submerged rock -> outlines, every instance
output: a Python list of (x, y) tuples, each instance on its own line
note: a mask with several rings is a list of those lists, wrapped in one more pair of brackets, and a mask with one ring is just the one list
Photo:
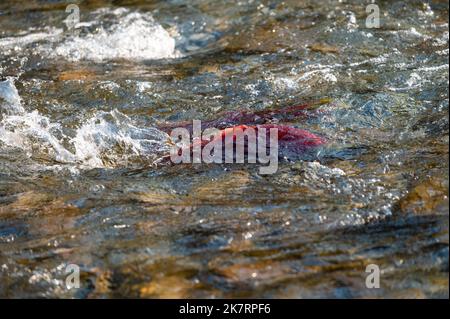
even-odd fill
[(449, 200), (448, 197), (449, 192), (448, 189), (448, 182), (439, 178), (433, 177), (413, 187), (406, 196), (401, 199), (398, 204), (401, 211), (405, 213), (424, 214), (436, 214), (436, 213), (448, 211)]

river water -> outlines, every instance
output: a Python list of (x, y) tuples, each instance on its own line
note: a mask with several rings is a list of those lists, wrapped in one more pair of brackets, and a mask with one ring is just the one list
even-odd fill
[[(79, 4), (79, 22), (75, 11), (65, 12), (68, 2), (44, 0), (23, 1), (3, 0), (0, 4), (0, 230), (0, 297), (113, 298), (117, 297), (176, 298), (260, 297), (265, 298), (448, 298), (449, 217), (448, 186), (449, 143), (448, 116), (449, 52), (448, 1), (379, 1), (380, 27), (371, 29), (366, 23), (368, 1), (240, 1), (182, 0), (160, 1), (91, 0)], [(181, 121), (214, 119), (220, 112), (277, 108), (302, 103), (315, 105), (311, 115), (287, 123), (326, 138), (327, 143), (312, 155), (281, 160), (276, 174), (262, 176), (255, 164), (154, 165), (170, 150), (169, 136), (156, 127)], [(66, 289), (67, 266), (75, 263), (80, 269), (81, 288)], [(380, 269), (380, 289), (366, 287), (366, 267), (372, 263)]]

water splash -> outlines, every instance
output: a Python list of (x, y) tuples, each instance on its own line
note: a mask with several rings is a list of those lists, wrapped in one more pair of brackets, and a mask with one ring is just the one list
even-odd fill
[(54, 40), (63, 33), (63, 29), (51, 27), (45, 27), (42, 31), (28, 30), (22, 34), (16, 36), (10, 37), (0, 38), (0, 48), (6, 51), (12, 49), (15, 51), (18, 51), (24, 48), (28, 45), (34, 43), (45, 40), (50, 41)]
[(134, 60), (153, 59), (176, 58), (179, 54), (175, 48), (175, 41), (165, 29), (153, 19), (151, 15), (147, 13), (131, 12), (125, 9), (117, 9), (111, 12), (103, 10), (97, 12), (97, 16), (95, 20), (100, 21), (100, 17), (108, 13), (112, 13), (115, 17), (116, 22), (108, 26), (99, 25), (92, 32), (89, 30), (80, 35), (74, 35), (69, 37), (64, 41), (56, 46), (55, 50), (50, 53), (54, 57), (63, 57), (72, 61), (86, 60), (101, 61), (121, 58)]
[(14, 79), (11, 77), (9, 77), (4, 80), (0, 82), (0, 111), (9, 114), (23, 113), (24, 111), (21, 103), (21, 99), (17, 90), (14, 84)]
[(26, 151), (29, 156), (33, 155), (33, 151), (37, 145), (40, 150), (52, 156), (55, 160), (63, 162), (71, 162), (75, 160), (75, 157), (67, 150), (64, 147), (60, 141), (56, 136), (61, 132), (61, 126), (57, 123), (53, 123), (46, 117), (40, 114), (36, 111), (19, 115), (6, 116), (0, 124), (0, 140), (11, 146), (18, 147)]
[(101, 112), (97, 114), (78, 129), (76, 135), (72, 141), (75, 148), (75, 157), (86, 165), (93, 167), (113, 166), (127, 164), (131, 162), (150, 162), (156, 159), (155, 155), (159, 153), (161, 155), (169, 150), (167, 142), (170, 138), (167, 134), (155, 128), (136, 127), (128, 117), (116, 110), (109, 112)]
[(166, 142), (170, 139), (167, 134), (155, 128), (135, 126), (130, 118), (116, 110), (109, 112), (98, 112), (75, 131), (75, 136), (67, 136), (61, 124), (52, 122), (49, 118), (41, 114), (37, 110), (27, 113), (22, 106), (19, 94), (11, 79), (1, 82), (0, 96), (4, 101), (2, 109), (5, 114), (0, 123), (0, 141), (9, 146), (19, 148), (25, 151), (29, 157), (34, 156), (64, 163), (79, 164), (88, 167), (110, 167), (131, 165), (135, 163), (151, 162), (169, 151), (169, 146)]

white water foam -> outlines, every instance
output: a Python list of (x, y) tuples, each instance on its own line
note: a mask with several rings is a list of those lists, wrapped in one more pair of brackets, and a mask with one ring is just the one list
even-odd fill
[(75, 156), (65, 149), (60, 140), (56, 137), (61, 130), (60, 124), (55, 123), (51, 123), (48, 118), (40, 114), (36, 110), (32, 112), (15, 115), (5, 116), (0, 124), (0, 140), (9, 146), (18, 147), (26, 151), (28, 156), (32, 156), (37, 146), (41, 149), (42, 152), (47, 153), (57, 161), (68, 163), (76, 160)]
[(114, 59), (125, 59), (136, 60), (153, 59), (176, 58), (180, 55), (175, 48), (175, 39), (159, 24), (154, 19), (150, 13), (130, 12), (126, 9), (117, 9), (113, 11), (100, 10), (97, 13), (96, 21), (101, 21), (102, 15), (109, 14), (113, 14), (118, 22), (106, 27), (102, 25), (98, 26), (95, 31), (80, 35), (74, 35), (70, 36), (64, 41), (57, 45), (55, 49), (50, 51), (49, 54), (54, 57), (62, 57), (72, 61), (87, 60), (91, 60), (99, 62)]
[(165, 133), (155, 128), (138, 127), (133, 124), (130, 118), (116, 110), (109, 112), (100, 112), (90, 119), (76, 131), (76, 135), (72, 140), (75, 150), (75, 156), (85, 164), (91, 167), (97, 167), (121, 165), (127, 165), (128, 162), (140, 162), (145, 161), (150, 162), (156, 159), (155, 154), (169, 153), (169, 136)]
[(21, 99), (17, 90), (14, 84), (14, 79), (11, 77), (7, 77), (4, 81), (0, 81), (0, 112), (8, 114), (14, 114), (20, 112), (25, 112), (21, 104)]
[(0, 82), (0, 101), (3, 101), (0, 116), (0, 148), (2, 143), (8, 146), (22, 149), (29, 156), (46, 157), (62, 163), (79, 164), (85, 168), (127, 166), (136, 163), (151, 163), (169, 152), (169, 135), (155, 128), (136, 126), (130, 118), (116, 110), (109, 112), (98, 112), (76, 130), (74, 136), (67, 136), (64, 132), (64, 128), (58, 123), (54, 123), (47, 117), (35, 110), (31, 112), (26, 112), (22, 105), (16, 88), (11, 78), (6, 81)]
[[(0, 39), (0, 46), (3, 50), (15, 47), (19, 48), (28, 45), (28, 44), (44, 40), (50, 40), (61, 34), (62, 34), (63, 30), (58, 28), (46, 28), (45, 31), (32, 32), (34, 30), (30, 30), (25, 33), (17, 35), (13, 37), (6, 37)], [(30, 31), (32, 33), (26, 33)]]
[[(91, 21), (84, 21), (77, 24), (74, 29), (65, 31), (61, 28), (45, 27), (39, 30), (35, 29), (29, 29), (15, 36), (0, 39), (0, 49), (6, 54), (16, 54), (26, 46), (32, 44), (36, 46), (36, 53), (42, 56), (53, 58), (62, 58), (70, 61), (91, 60), (97, 62), (118, 59), (138, 60), (174, 58), (182, 56), (175, 47), (175, 39), (147, 12), (134, 12), (123, 8), (113, 9), (100, 9), (89, 15)], [(103, 24), (104, 20), (108, 22)]]

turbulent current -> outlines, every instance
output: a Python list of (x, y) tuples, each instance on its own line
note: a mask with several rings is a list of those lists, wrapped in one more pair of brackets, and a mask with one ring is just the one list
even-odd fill
[[(177, 298), (255, 297), (260, 298), (448, 298), (448, 113), (449, 55), (448, 1), (376, 1), (380, 14), (379, 27), (368, 26), (368, 1), (119, 1), (97, 0), (81, 4), (78, 11), (66, 11), (65, 1), (3, 1), (0, 5), (0, 297), (104, 298), (109, 297)], [(253, 164), (201, 164), (157, 165), (174, 144), (169, 135), (159, 128), (196, 120), (214, 121), (223, 114), (257, 113), (302, 104), (311, 105), (302, 115), (275, 123), (306, 130), (328, 141), (311, 154), (281, 159), (276, 173), (262, 176)], [(366, 287), (366, 266), (375, 264), (380, 270), (380, 289)], [(66, 289), (67, 265), (80, 267), (80, 289)]]

